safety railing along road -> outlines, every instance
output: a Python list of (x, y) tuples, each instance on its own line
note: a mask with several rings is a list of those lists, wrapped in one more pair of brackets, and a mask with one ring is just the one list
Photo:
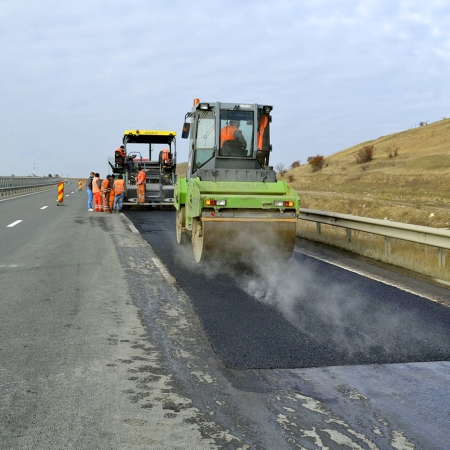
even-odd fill
[(10, 176), (6, 177), (0, 177), (0, 198), (11, 197), (28, 193), (46, 190), (58, 184), (62, 180), (58, 177), (13, 177)]
[(316, 222), (317, 233), (321, 235), (321, 224), (325, 224), (345, 228), (347, 241), (351, 242), (352, 230), (356, 230), (385, 237), (385, 251), (386, 255), (390, 255), (391, 249), (391, 239), (394, 238), (435, 247), (438, 248), (439, 267), (445, 267), (446, 250), (450, 250), (450, 230), (442, 228), (437, 228), (408, 224), (386, 220), (374, 219), (345, 214), (315, 210), (301, 209), (299, 219), (309, 221)]

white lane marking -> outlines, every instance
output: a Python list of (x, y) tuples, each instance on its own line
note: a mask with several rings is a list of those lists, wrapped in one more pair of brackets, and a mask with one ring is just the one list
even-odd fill
[(44, 207), (39, 208), (42, 210), (48, 208), (48, 206), (44, 206)]
[(294, 249), (295, 252), (304, 254), (308, 256), (324, 262), (341, 268), (348, 271), (382, 283), (396, 288), (398, 289), (441, 304), (445, 306), (449, 307), (448, 303), (439, 298), (423, 292), (418, 290), (412, 289), (400, 283), (396, 283), (389, 280), (380, 276), (375, 275), (365, 271), (355, 269), (343, 263), (331, 261), (324, 258), (319, 257), (305, 250), (300, 250)]
[(158, 268), (167, 281), (171, 284), (175, 284), (175, 280), (169, 272), (166, 267), (159, 258), (151, 258), (154, 263)]
[(13, 227), (23, 221), (24, 220), (18, 220), (8, 225), (7, 227)]

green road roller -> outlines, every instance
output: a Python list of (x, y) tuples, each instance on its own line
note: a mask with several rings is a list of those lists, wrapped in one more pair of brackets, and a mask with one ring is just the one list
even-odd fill
[(270, 143), (270, 130), (272, 106), (256, 104), (214, 103), (202, 102), (195, 98), (192, 110), (186, 114), (181, 137), (189, 140), (189, 155), (186, 176), (177, 180), (174, 192), (174, 204), (176, 211), (176, 237), (179, 244), (192, 245), (195, 262), (213, 259), (251, 262), (258, 258), (268, 258), (285, 262), (292, 256), (295, 244), (297, 220), (299, 212), (299, 197), (291, 186), (283, 180), (278, 180), (275, 172), (269, 164), (272, 147)]

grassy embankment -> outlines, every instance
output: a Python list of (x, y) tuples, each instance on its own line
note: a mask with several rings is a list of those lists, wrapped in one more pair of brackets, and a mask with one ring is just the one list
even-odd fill
[[(329, 211), (379, 219), (389, 219), (400, 222), (439, 228), (450, 228), (450, 118), (428, 125), (397, 133), (359, 144), (337, 153), (325, 157), (325, 164), (320, 171), (313, 173), (309, 164), (303, 164), (288, 171), (284, 176), (300, 195), (302, 208)], [(446, 281), (450, 281), (450, 256), (447, 250), (446, 268), (438, 268), (437, 249), (394, 239), (390, 256), (384, 255), (384, 238), (353, 231), (352, 243), (346, 243), (345, 231), (336, 227), (322, 226), (322, 236), (317, 235), (315, 224), (300, 220), (298, 230), (299, 236), (328, 243), (368, 257)], [(365, 146), (373, 146), (375, 153), (372, 161), (365, 164), (356, 164), (356, 154)]]

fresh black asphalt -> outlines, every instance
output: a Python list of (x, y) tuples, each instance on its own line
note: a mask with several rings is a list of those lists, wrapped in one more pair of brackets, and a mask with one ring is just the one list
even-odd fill
[(213, 348), (226, 366), (235, 369), (266, 368), (300, 368), (349, 365), (378, 364), (450, 360), (450, 308), (339, 268), (296, 252), (288, 265), (277, 273), (267, 272), (258, 274), (222, 267), (218, 264), (213, 268), (207, 264), (195, 264), (191, 249), (177, 245), (175, 234), (175, 213), (171, 211), (124, 211), (127, 216), (154, 250), (189, 297)]

